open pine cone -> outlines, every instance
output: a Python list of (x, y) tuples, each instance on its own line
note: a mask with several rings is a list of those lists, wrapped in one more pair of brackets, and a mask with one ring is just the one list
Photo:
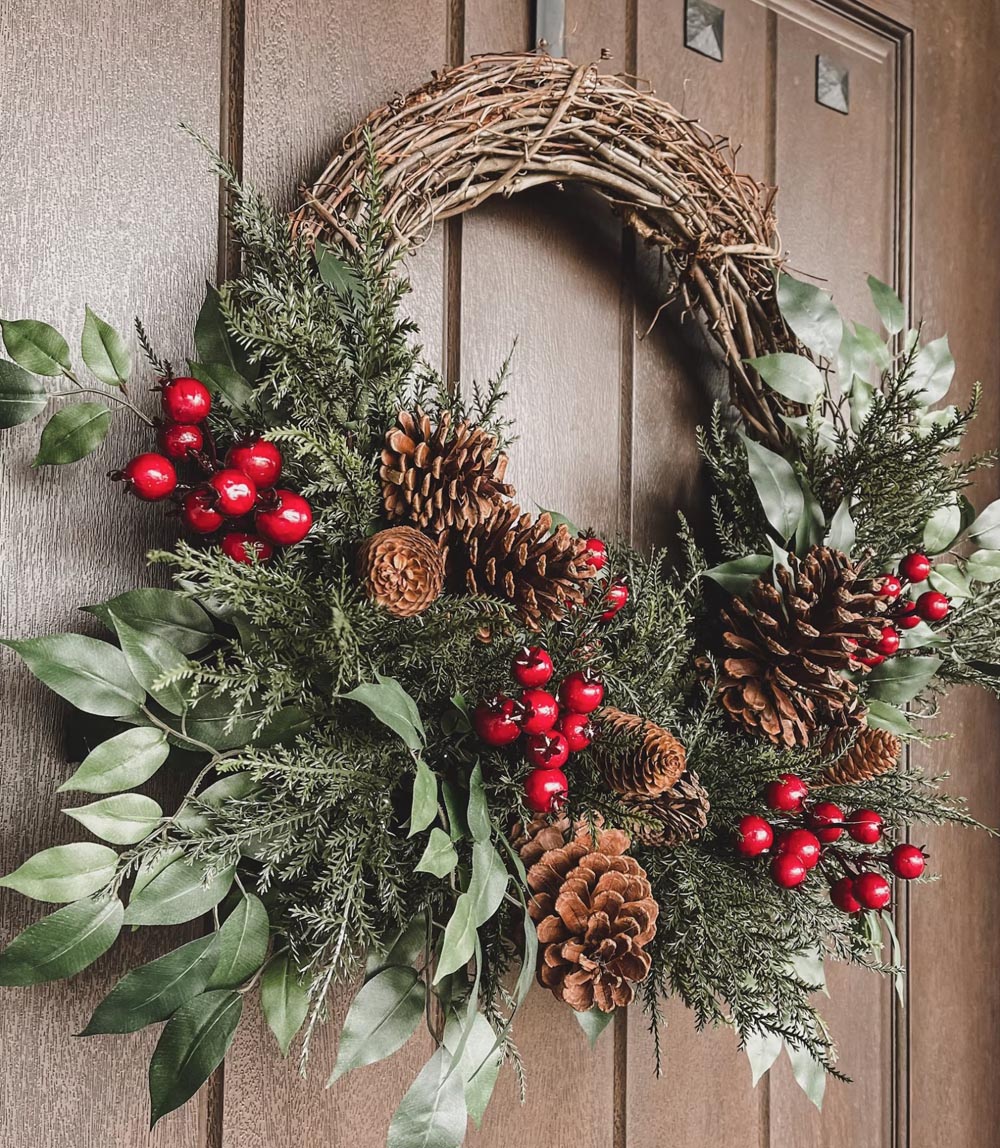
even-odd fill
[(618, 829), (599, 831), (595, 842), (585, 830), (569, 843), (548, 851), (528, 870), (527, 881), (532, 894), (528, 911), (537, 926), (539, 949), (538, 981), (579, 1012), (596, 1008), (605, 1012), (632, 1002), (635, 984), (646, 978), (652, 961), (644, 948), (654, 937), (658, 907), (644, 871), (633, 857), (626, 855), (630, 839)]
[(686, 754), (683, 745), (667, 730), (646, 719), (612, 707), (606, 707), (597, 715), (600, 725), (612, 734), (611, 744), (601, 755), (602, 770), (607, 784), (618, 793), (628, 797), (652, 798), (664, 793), (677, 783), (685, 771)]
[(789, 565), (776, 568), (777, 587), (764, 578), (756, 580), (745, 600), (735, 596), (722, 614), (724, 644), (729, 653), (723, 658), (719, 686), (722, 703), (734, 721), (782, 746), (807, 746), (819, 726), (844, 726), (861, 721), (865, 713), (858, 704), (858, 687), (842, 675), (849, 668), (865, 672), (865, 668), (850, 657), (861, 642), (879, 639), (885, 603), (878, 597), (879, 581), (862, 579), (842, 552), (814, 545), (802, 559), (789, 554)]
[(424, 534), (411, 527), (403, 526), (386, 529), (370, 536), (359, 547), (356, 558), (357, 573), (369, 598), (397, 617), (408, 617), (422, 613), (441, 594), (444, 584), (446, 552)]
[(673, 847), (698, 838), (707, 825), (710, 808), (709, 795), (693, 771), (688, 771), (667, 791), (655, 797), (634, 796), (629, 802), (643, 818), (643, 824), (635, 827), (634, 836), (645, 845), (658, 848)]
[[(901, 750), (901, 740), (890, 732), (865, 726), (859, 730), (856, 739), (845, 747), (839, 757), (826, 768), (821, 776), (821, 783), (831, 785), (852, 785), (861, 783), (894, 770), (898, 762)], [(844, 742), (843, 736), (837, 731), (833, 731), (828, 737), (823, 747), (825, 753), (834, 754)]]

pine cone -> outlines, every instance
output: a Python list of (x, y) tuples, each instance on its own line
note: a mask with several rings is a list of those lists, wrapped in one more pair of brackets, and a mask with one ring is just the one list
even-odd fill
[(550, 515), (542, 514), (534, 521), (514, 504), (506, 504), (491, 518), (465, 530), (451, 548), (451, 567), (454, 577), (461, 580), (466, 592), (491, 595), (513, 603), (521, 620), (531, 629), (538, 629), (541, 618), (558, 620), (568, 607), (583, 605), (587, 583), (597, 572), (587, 559), (586, 540), (572, 535), (563, 523), (553, 532)]
[(734, 597), (722, 615), (724, 645), (736, 654), (724, 656), (719, 684), (722, 704), (734, 720), (778, 745), (807, 746), (818, 726), (857, 724), (865, 715), (859, 704), (857, 685), (842, 676), (846, 669), (867, 670), (850, 656), (862, 641), (877, 640), (881, 631), (880, 615), (886, 605), (878, 596), (878, 581), (863, 580), (842, 552), (814, 545), (802, 559), (789, 555), (789, 566), (777, 567), (777, 589), (769, 580), (757, 579), (745, 600)]
[(644, 718), (607, 706), (597, 715), (601, 726), (612, 734), (611, 744), (601, 754), (601, 763), (606, 782), (615, 791), (627, 797), (652, 798), (664, 793), (677, 783), (685, 771), (686, 754), (683, 745), (667, 730)]
[[(892, 771), (896, 767), (901, 751), (901, 740), (890, 732), (865, 726), (861, 728), (853, 742), (845, 748), (839, 757), (825, 769), (821, 777), (821, 783), (831, 785), (855, 785)], [(832, 754), (843, 744), (843, 736), (835, 731), (828, 738), (823, 748), (825, 753)]]
[(579, 1012), (596, 1007), (605, 1013), (632, 1002), (635, 984), (646, 978), (652, 961), (644, 948), (654, 937), (658, 907), (644, 871), (633, 857), (625, 855), (630, 841), (620, 830), (602, 830), (595, 840), (585, 831), (568, 844), (546, 852), (529, 870), (526, 878), (532, 895), (528, 910), (536, 925), (540, 948), (538, 981)]
[(539, 860), (545, 852), (564, 846), (572, 825), (568, 817), (558, 816), (553, 820), (544, 815), (536, 815), (528, 823), (515, 822), (510, 832), (510, 844), (519, 854), (524, 865), (529, 868)]
[(696, 773), (687, 770), (672, 788), (656, 797), (634, 797), (627, 803), (644, 816), (644, 823), (636, 826), (635, 835), (644, 845), (655, 847), (673, 847), (698, 838), (707, 825), (710, 803), (708, 793), (700, 783)]
[(462, 422), (452, 429), (450, 413), (442, 413), (435, 428), (429, 416), (418, 407), (414, 413), (402, 411), (397, 415), (397, 424), (387, 432), (380, 471), (386, 514), (390, 520), (409, 522), (441, 541), (452, 531), (476, 526), (491, 517), (514, 492), (514, 488), (503, 481), (508, 459), (506, 455), (496, 450), (496, 439), (481, 428)]
[(420, 531), (407, 526), (386, 529), (367, 538), (358, 549), (356, 560), (357, 573), (369, 598), (397, 617), (409, 617), (422, 613), (443, 592), (446, 552)]

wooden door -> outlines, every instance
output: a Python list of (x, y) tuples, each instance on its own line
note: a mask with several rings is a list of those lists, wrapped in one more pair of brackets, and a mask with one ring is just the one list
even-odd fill
[[(176, 358), (185, 354), (203, 280), (220, 262), (216, 195), (201, 154), (172, 128), (182, 118), (212, 137), (221, 122), (224, 146), (279, 203), (292, 205), (296, 183), (318, 170), (341, 132), (370, 107), (424, 80), (434, 68), (477, 52), (528, 48), (535, 34), (529, 0), (202, 0), (134, 0), (96, 8), (79, 0), (8, 0), (0, 9), (0, 152), (3, 162), (0, 316), (36, 315), (78, 334), (84, 299), (122, 327), (136, 310)], [(1000, 20), (993, 0), (887, 0), (871, 8), (851, 0), (725, 0), (721, 60), (685, 47), (685, 0), (566, 0), (565, 53), (648, 79), (662, 95), (741, 145), (739, 166), (781, 185), (778, 217), (795, 270), (828, 278), (844, 311), (865, 318), (864, 272), (894, 281), (934, 334), (949, 329), (965, 388), (978, 376), (988, 391), (976, 447), (996, 445), (1000, 409), (992, 333), (1000, 307), (1000, 245), (993, 224), (1000, 160), (988, 137), (1000, 110), (990, 59)], [(507, 1074), (474, 1146), (613, 1148), (748, 1146), (756, 1148), (924, 1148), (1000, 1144), (1000, 1100), (993, 1085), (1000, 993), (992, 959), (1000, 888), (1000, 850), (988, 840), (942, 832), (930, 842), (944, 880), (902, 908), (910, 976), (906, 1010), (895, 1009), (888, 987), (869, 977), (835, 974), (827, 1010), (856, 1085), (831, 1087), (820, 1118), (780, 1064), (756, 1091), (730, 1034), (696, 1034), (684, 1009), (669, 1006), (664, 1079), (655, 1082), (641, 1014), (621, 1018), (590, 1055), (574, 1020), (545, 993), (533, 994), (517, 1029), (530, 1074), (525, 1107)], [(494, 205), (438, 230), (412, 261), (413, 303), (429, 356), (453, 379), (493, 372), (517, 337), (511, 407), (521, 421), (514, 480), (538, 503), (647, 546), (668, 536), (676, 508), (698, 509), (702, 489), (692, 430), (705, 415), (713, 370), (697, 339), (664, 323), (645, 335), (658, 296), (658, 267), (572, 194)], [(143, 935), (68, 985), (5, 993), (0, 1018), (0, 1142), (21, 1148), (327, 1148), (374, 1148), (427, 1049), (415, 1046), (322, 1091), (335, 1049), (338, 1013), (317, 1043), (309, 1081), (277, 1057), (258, 1014), (250, 1008), (227, 1064), (200, 1098), (147, 1133), (144, 1068), (155, 1034), (74, 1042), (70, 1036), (129, 960), (159, 952), (158, 937)], [(18, 635), (84, 626), (74, 607), (141, 582), (150, 518), (109, 498), (103, 476), (124, 449), (107, 447), (95, 464), (67, 473), (30, 470), (32, 429), (5, 436), (0, 457), (0, 631)], [(0, 798), (4, 871), (66, 832), (50, 793), (65, 775), (58, 710), (5, 651), (0, 657)], [(951, 770), (981, 819), (1000, 824), (996, 705), (980, 695), (952, 699), (946, 719), (958, 738), (921, 755)], [(35, 917), (33, 906), (5, 893), (0, 901), (1, 940)], [(817, 57), (823, 57), (826, 101), (838, 105), (837, 70), (848, 72), (846, 108), (817, 103)]]

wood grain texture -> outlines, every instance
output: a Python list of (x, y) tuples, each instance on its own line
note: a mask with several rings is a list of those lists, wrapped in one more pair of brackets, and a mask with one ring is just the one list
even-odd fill
[[(78, 346), (85, 301), (124, 332), (137, 312), (143, 316), (157, 345), (173, 360), (184, 360), (206, 277), (215, 274), (217, 187), (198, 148), (174, 129), (182, 117), (212, 136), (218, 120), (219, 14), (217, 4), (127, 2), (111, 6), (42, 0), (0, 7), (0, 102), (4, 108), (0, 158), (5, 175), (0, 193), (5, 238), (0, 247), (0, 316), (45, 318)], [(161, 952), (170, 941), (158, 930), (125, 939), (111, 956), (67, 984), (3, 992), (0, 1019), (4, 1066), (0, 1079), (0, 1142), (24, 1148), (130, 1148), (141, 1145), (195, 1148), (203, 1143), (197, 1104), (168, 1118), (149, 1136), (145, 1068), (156, 1031), (129, 1038), (72, 1039), (120, 972)], [(0, 460), (0, 633), (23, 636), (86, 628), (76, 607), (155, 580), (142, 559), (148, 548), (167, 535), (161, 516), (110, 487), (105, 474), (148, 438), (122, 426), (93, 459), (74, 467), (31, 470), (40, 423), (5, 433)], [(77, 835), (57, 808), (75, 802), (52, 794), (69, 772), (63, 747), (63, 707), (5, 650), (0, 658), (0, 863), (6, 872), (36, 850)], [(6, 941), (46, 909), (5, 891), (0, 900), (0, 941)], [(151, 409), (150, 374), (139, 370), (135, 391)]]

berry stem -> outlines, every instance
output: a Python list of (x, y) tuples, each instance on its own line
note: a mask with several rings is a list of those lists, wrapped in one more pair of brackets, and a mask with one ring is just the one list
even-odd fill
[(52, 397), (70, 397), (76, 394), (94, 394), (128, 409), (137, 417), (151, 427), (155, 426), (154, 421), (137, 407), (128, 396), (124, 384), (120, 389), (120, 394), (108, 390), (84, 386), (73, 371), (62, 368), (62, 374), (75, 385), (76, 390), (67, 392), (56, 392)]

